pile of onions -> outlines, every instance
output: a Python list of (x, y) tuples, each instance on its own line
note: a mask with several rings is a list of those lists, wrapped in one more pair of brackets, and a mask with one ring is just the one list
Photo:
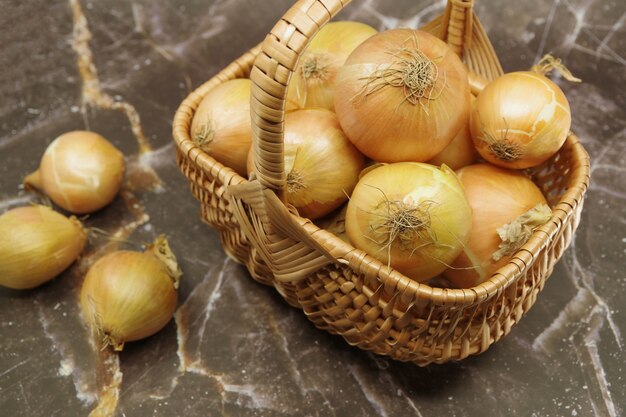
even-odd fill
[(127, 251), (117, 251), (104, 256), (91, 266), (85, 278), (81, 291), (81, 308), (86, 321), (95, 328), (102, 338), (105, 345), (110, 345), (116, 350), (122, 350), (125, 342), (138, 340), (152, 335), (164, 327), (171, 319), (176, 308), (178, 283), (182, 274), (165, 238), (161, 235), (145, 252)]
[(355, 49), (337, 75), (335, 95), (335, 109), (344, 132), (360, 151), (369, 157), (380, 162), (427, 161), (443, 150), (466, 124), (470, 105), (469, 82), (466, 68), (458, 56), (441, 40), (425, 32), (407, 29), (387, 30), (371, 37)]
[[(315, 219), (326, 215), (346, 201), (358, 181), (358, 176), (364, 165), (364, 158), (344, 135), (333, 112), (322, 109), (306, 109), (289, 112), (285, 117), (284, 140), (284, 166), (286, 177), (285, 197), (287, 202), (295, 207), (301, 216)], [(254, 153), (252, 149), (248, 161), (249, 173), (254, 170)]]
[(508, 262), (510, 258), (528, 239), (535, 228), (546, 223), (551, 218), (551, 211), (538, 187), (522, 173), (503, 169), (486, 164), (478, 164), (463, 168), (456, 173), (462, 184), (473, 213), (471, 221), (471, 231), (468, 242), (461, 254), (443, 274), (455, 285), (462, 288), (468, 288), (479, 284), (487, 279), (499, 268)]
[(521, 169), (537, 166), (548, 159), (558, 151), (566, 139), (570, 129), (571, 121), (570, 106), (562, 90), (553, 82), (541, 73), (531, 72), (514, 72), (503, 75), (487, 85), (478, 96), (471, 114), (471, 133), (477, 149), (481, 156), (490, 163), (504, 168)]
[(28, 289), (36, 287), (54, 278), (71, 265), (81, 253), (87, 241), (87, 233), (78, 220), (74, 217), (68, 218), (45, 206), (37, 205), (12, 209), (0, 216), (0, 285), (15, 289)]
[(240, 175), (246, 176), (246, 159), (251, 145), (252, 135), (250, 112), (250, 97), (251, 83), (249, 79), (234, 79), (221, 84), (210, 91), (203, 99), (195, 113), (192, 121), (190, 133), (192, 141), (217, 161), (234, 170)]
[(463, 249), (469, 237), (471, 222), (471, 209), (456, 175), (445, 165), (440, 168), (425, 163), (395, 163), (374, 168), (362, 176), (349, 201), (345, 220), (346, 232), (352, 244), (416, 281), (425, 281), (444, 271)]
[(73, 131), (64, 134), (55, 139), (47, 148), (43, 156), (38, 170), (28, 175), (24, 180), (25, 185), (42, 191), (47, 194), (54, 203), (67, 211), (78, 214), (90, 213), (98, 210), (109, 204), (115, 197), (119, 191), (122, 183), (125, 167), (123, 154), (103, 137), (93, 132), (85, 131)]
[(313, 38), (300, 59), (289, 84), (286, 106), (287, 110), (319, 107), (334, 110), (334, 94), (336, 72), (344, 63), (349, 55), (357, 46), (378, 32), (373, 28), (363, 23), (348, 21), (326, 23)]

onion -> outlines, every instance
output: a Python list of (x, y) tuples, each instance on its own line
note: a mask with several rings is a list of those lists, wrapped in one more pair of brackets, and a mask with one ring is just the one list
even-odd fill
[(366, 39), (377, 33), (375, 29), (363, 23), (348, 21), (326, 23), (313, 38), (300, 59), (290, 82), (287, 95), (287, 110), (318, 107), (334, 110), (334, 96), (335, 78), (338, 68), (342, 66), (351, 52)]
[[(477, 158), (477, 153), (470, 133), (469, 122), (469, 116), (467, 122), (461, 129), (447, 147), (428, 162), (430, 164), (438, 166), (445, 164), (452, 169), (456, 170), (471, 164)], [(472, 97), (472, 103), (476, 100)]]
[(463, 252), (443, 274), (458, 287), (467, 288), (477, 285), (489, 278), (496, 270), (508, 262), (510, 258), (528, 239), (534, 229), (548, 221), (551, 216), (551, 211), (538, 187), (522, 173), (498, 168), (485, 163), (466, 167), (458, 171), (458, 176), (463, 186), (473, 213), (471, 222), (472, 227), (468, 242)]
[[(323, 109), (305, 109), (287, 113), (285, 117), (284, 140), (284, 167), (286, 175), (286, 185), (285, 192), (286, 202), (294, 206), (301, 216), (316, 219), (329, 213), (345, 202), (357, 183), (359, 174), (364, 165), (364, 158), (344, 135), (333, 112)], [(251, 174), (254, 169), (254, 153), (251, 149), (248, 161), (248, 169)]]
[(8, 211), (0, 216), (0, 285), (15, 289), (28, 289), (36, 287), (54, 278), (71, 265), (83, 250), (87, 240), (87, 233), (78, 220), (74, 217), (68, 218), (47, 207), (39, 206), (20, 207)]
[(335, 110), (345, 133), (360, 151), (372, 159), (383, 162), (414, 161), (427, 161), (443, 150), (452, 140), (467, 121), (470, 103), (467, 71), (460, 59), (444, 42), (425, 32), (407, 29), (398, 29), (383, 32), (373, 36), (355, 49), (337, 75), (335, 98)]
[(90, 213), (98, 210), (109, 204), (115, 197), (120, 189), (124, 174), (125, 167), (123, 154), (103, 137), (93, 132), (85, 131), (72, 131), (57, 137), (47, 148), (41, 160), (39, 169), (25, 177), (24, 182), (25, 186), (40, 190), (47, 194), (54, 203), (67, 211), (78, 214)]
[(217, 161), (234, 170), (242, 176), (246, 176), (246, 158), (251, 145), (252, 133), (250, 114), (250, 95), (251, 83), (249, 79), (234, 79), (221, 84), (210, 91), (203, 99), (195, 113), (192, 121), (190, 133), (193, 142)]
[(553, 82), (543, 75), (535, 72), (513, 72), (502, 76), (490, 83), (486, 87), (478, 96), (471, 115), (471, 133), (476, 147), (481, 156), (490, 163), (505, 168), (522, 169), (539, 165), (557, 152), (566, 140), (571, 124), (570, 106), (562, 90)]
[(86, 275), (81, 291), (81, 308), (87, 322), (96, 329), (101, 336), (105, 345), (111, 345), (116, 350), (122, 350), (125, 342), (137, 340), (150, 336), (162, 329), (171, 319), (176, 308), (178, 281), (182, 274), (165, 238), (160, 236), (153, 245), (148, 248), (146, 252), (126, 251), (117, 251), (106, 255), (93, 264)]
[(379, 259), (409, 277), (420, 282), (430, 279), (443, 271), (459, 255), (469, 236), (471, 221), (471, 210), (460, 183), (453, 171), (444, 165), (440, 168), (425, 163), (394, 163), (373, 169), (362, 176), (355, 189), (348, 204), (345, 223), (348, 237), (356, 247)]

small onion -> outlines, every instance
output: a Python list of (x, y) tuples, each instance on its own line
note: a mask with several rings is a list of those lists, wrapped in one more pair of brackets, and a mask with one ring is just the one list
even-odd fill
[(78, 214), (90, 213), (98, 210), (109, 204), (115, 197), (119, 191), (122, 183), (125, 167), (123, 154), (119, 150), (103, 137), (93, 132), (85, 131), (73, 131), (64, 134), (55, 139), (48, 147), (44, 153), (38, 170), (24, 178), (24, 185), (43, 191), (56, 204), (67, 211)]
[[(364, 165), (364, 157), (345, 137), (333, 112), (323, 109), (305, 109), (287, 113), (285, 117), (284, 142), (284, 167), (286, 175), (286, 201), (297, 209), (300, 215), (312, 219), (321, 217), (329, 213), (345, 202), (357, 183), (359, 174)], [(254, 153), (251, 149), (248, 161), (249, 173), (254, 170)]]
[(396, 163), (377, 167), (363, 175), (356, 187), (348, 204), (345, 224), (348, 237), (354, 245), (416, 281), (425, 281), (442, 272), (459, 255), (467, 241), (470, 231), (471, 210), (460, 183), (453, 171), (444, 165), (440, 168), (425, 163)]
[(81, 291), (81, 308), (87, 322), (96, 329), (103, 338), (104, 345), (111, 345), (116, 350), (122, 350), (125, 342), (138, 340), (153, 335), (161, 329), (170, 321), (176, 308), (178, 281), (182, 274), (165, 238), (161, 236), (146, 252), (126, 251), (118, 251), (107, 254), (91, 266), (85, 278)]
[(471, 114), (470, 124), (472, 137), (476, 147), (481, 156), (490, 163), (504, 168), (521, 169), (537, 166), (548, 159), (560, 149), (567, 137), (571, 123), (570, 106), (562, 90), (553, 82), (544, 75), (533, 72), (514, 72), (503, 75), (487, 85), (478, 96)]
[(286, 110), (318, 107), (334, 110), (334, 96), (335, 78), (338, 68), (342, 66), (351, 52), (366, 39), (377, 33), (375, 29), (363, 23), (348, 21), (328, 22), (314, 37), (301, 57), (289, 84), (286, 102)]
[(467, 288), (477, 285), (489, 278), (496, 270), (506, 264), (510, 258), (528, 239), (536, 227), (542, 225), (550, 219), (551, 211), (538, 187), (522, 173), (503, 169), (486, 164), (479, 164), (466, 167), (458, 171), (458, 176), (463, 186), (473, 213), (471, 222), (472, 227), (468, 242), (463, 252), (443, 274), (458, 287)]
[(407, 29), (387, 30), (371, 37), (355, 49), (337, 75), (335, 95), (335, 109), (344, 132), (360, 151), (369, 157), (380, 162), (427, 161), (443, 150), (453, 139), (467, 121), (470, 103), (469, 85), (467, 70), (458, 56), (441, 40), (425, 32)]
[(15, 289), (28, 289), (36, 287), (56, 277), (73, 263), (81, 253), (87, 241), (87, 233), (78, 220), (74, 217), (68, 218), (44, 206), (29, 206), (12, 209), (0, 216), (0, 285)]
[[(438, 166), (445, 164), (453, 170), (457, 170), (474, 162), (477, 156), (477, 153), (470, 133), (469, 122), (469, 117), (467, 122), (461, 129), (447, 147), (428, 162), (430, 164)], [(475, 100), (472, 95), (472, 103)]]
[(190, 134), (193, 142), (219, 162), (232, 169), (242, 176), (246, 176), (246, 158), (251, 145), (252, 133), (250, 114), (250, 99), (251, 83), (249, 79), (234, 79), (221, 84), (214, 88), (204, 97), (195, 113), (192, 121)]

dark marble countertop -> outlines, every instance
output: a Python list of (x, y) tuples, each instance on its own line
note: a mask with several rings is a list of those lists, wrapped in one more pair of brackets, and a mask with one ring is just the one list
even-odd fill
[[(108, 138), (127, 155), (128, 175), (121, 194), (109, 207), (85, 220), (87, 224), (127, 240), (116, 244), (100, 236), (94, 237), (81, 260), (55, 280), (35, 290), (19, 292), (0, 288), (0, 415), (5, 416), (283, 416), (620, 416), (626, 414), (626, 307), (626, 192), (625, 183), (626, 135), (626, 3), (621, 0), (478, 0), (475, 8), (506, 70), (526, 69), (546, 52), (555, 53), (584, 83), (577, 85), (559, 81), (573, 108), (573, 128), (592, 157), (592, 177), (579, 230), (531, 311), (506, 337), (483, 354), (457, 363), (423, 368), (386, 359), (348, 346), (342, 339), (315, 329), (300, 311), (290, 308), (273, 289), (251, 281), (245, 268), (226, 258), (216, 234), (199, 220), (199, 208), (175, 162), (170, 123), (177, 106), (190, 91), (262, 39), (292, 0), (184, 0), (173, 2), (150, 0), (2, 1), (0, 16), (0, 211), (29, 203), (35, 198), (19, 188), (24, 175), (34, 170), (47, 144), (64, 131), (89, 128)], [(166, 233), (184, 271), (176, 316), (163, 331), (145, 340), (128, 344), (120, 355), (101, 350), (92, 341), (79, 313), (78, 295), (86, 267), (110, 245), (136, 249), (160, 233)], [(342, 13), (344, 18), (364, 21), (378, 28), (421, 25), (442, 11), (445, 1), (405, 0), (357, 0)]]

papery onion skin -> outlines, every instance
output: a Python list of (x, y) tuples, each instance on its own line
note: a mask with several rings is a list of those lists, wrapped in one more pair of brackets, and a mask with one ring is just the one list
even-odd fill
[(469, 288), (484, 282), (499, 268), (503, 266), (510, 260), (510, 256), (505, 256), (496, 262), (491, 256), (498, 250), (501, 240), (497, 233), (497, 229), (509, 223), (539, 204), (547, 204), (545, 198), (539, 189), (530, 179), (520, 172), (503, 169), (487, 164), (477, 164), (463, 168), (457, 172), (459, 179), (463, 185), (465, 193), (472, 208), (471, 232), (465, 249), (454, 262), (451, 267), (445, 271), (444, 275), (459, 288)]
[[(334, 112), (323, 109), (305, 109), (287, 113), (285, 117), (284, 144), (284, 167), (287, 179), (285, 190), (286, 202), (294, 206), (300, 215), (312, 219), (317, 219), (329, 213), (345, 202), (357, 183), (359, 174), (364, 166), (364, 157), (349, 141), (342, 132)], [(248, 161), (248, 169), (251, 173), (254, 168), (254, 153), (251, 149)]]
[(192, 141), (217, 161), (234, 170), (240, 175), (246, 176), (246, 158), (251, 145), (252, 135), (250, 112), (250, 95), (251, 83), (249, 79), (235, 79), (224, 82), (213, 89), (204, 97), (194, 115), (191, 126), (190, 133)]
[[(470, 230), (471, 209), (456, 175), (445, 165), (440, 168), (424, 163), (395, 163), (376, 168), (363, 175), (354, 191), (348, 204), (345, 223), (348, 236), (353, 245), (416, 281), (423, 282), (442, 272), (458, 255), (467, 241)], [(399, 230), (400, 234), (390, 244), (387, 224), (403, 224)], [(402, 217), (398, 216), (400, 204), (413, 211), (404, 211)], [(420, 220), (418, 225), (412, 220), (407, 223), (407, 213)], [(415, 234), (405, 234), (409, 230), (415, 230)], [(413, 229), (405, 226), (410, 223)], [(392, 209), (389, 203), (395, 204)]]
[[(467, 123), (465, 124), (446, 148), (430, 160), (427, 163), (438, 166), (444, 164), (453, 170), (456, 170), (473, 163), (477, 157), (477, 152), (471, 136), (469, 124), (469, 114), (468, 116)], [(472, 103), (476, 100), (472, 97)]]
[(44, 206), (29, 206), (11, 209), (0, 216), (0, 285), (14, 289), (28, 289), (36, 287), (54, 278), (70, 266), (79, 256), (83, 250), (87, 241), (87, 233), (78, 220), (74, 217), (68, 218)]
[(565, 142), (571, 126), (571, 115), (569, 103), (561, 89), (544, 75), (533, 72), (513, 72), (502, 76), (488, 84), (478, 97), (471, 113), (470, 122), (471, 133), (476, 147), (481, 156), (490, 163), (504, 168), (521, 169), (538, 166), (556, 153)]
[(323, 108), (334, 111), (334, 95), (335, 79), (338, 68), (342, 66), (351, 52), (359, 45), (378, 31), (364, 23), (349, 21), (338, 21), (325, 24), (313, 38), (301, 57), (290, 81), (286, 101), (286, 110), (291, 110), (307, 108)]
[[(335, 98), (335, 110), (345, 133), (360, 151), (370, 158), (382, 162), (414, 161), (419, 162), (430, 160), (448, 145), (467, 121), (470, 106), (468, 77), (466, 68), (458, 56), (441, 40), (425, 32), (407, 29), (387, 30), (371, 37), (355, 49), (337, 75)], [(410, 80), (415, 85), (417, 74), (434, 83), (418, 83), (423, 89), (408, 87), (404, 80)], [(423, 63), (427, 70), (412, 70)], [(394, 76), (388, 76), (388, 71), (393, 71)], [(392, 81), (396, 86), (389, 85)]]
[(106, 255), (93, 264), (86, 275), (81, 292), (81, 305), (86, 321), (97, 329), (106, 343), (111, 344), (115, 350), (122, 350), (125, 342), (138, 340), (152, 335), (159, 331), (171, 320), (177, 305), (177, 292), (175, 286), (175, 280), (168, 272), (166, 265), (150, 252), (117, 251)]
[(39, 169), (25, 178), (24, 182), (27, 187), (31, 186), (44, 192), (55, 204), (72, 213), (79, 214), (91, 213), (101, 209), (113, 201), (121, 187), (125, 169), (124, 156), (119, 150), (101, 135), (88, 131), (72, 131), (59, 136), (48, 146), (41, 160)]

